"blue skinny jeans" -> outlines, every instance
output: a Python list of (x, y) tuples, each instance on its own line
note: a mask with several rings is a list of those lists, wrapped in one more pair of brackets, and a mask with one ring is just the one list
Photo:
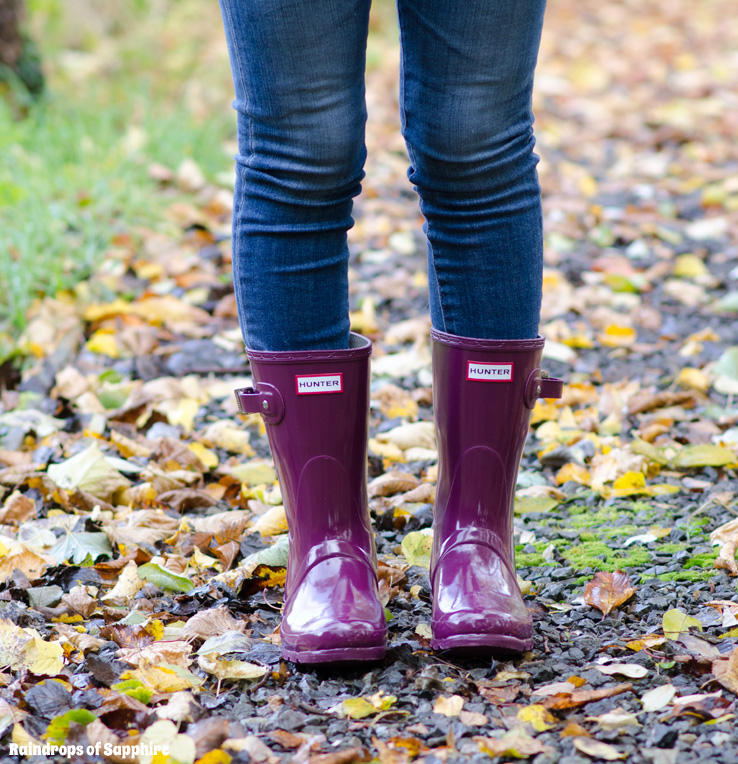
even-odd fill
[[(235, 87), (238, 134), (233, 230), (233, 269), (239, 316), (247, 347), (256, 350), (336, 349), (349, 347), (347, 231), (352, 225), (352, 199), (360, 193), (365, 157), (365, 60), (370, 0), (220, 0)], [(407, 175), (419, 194), (427, 234), (430, 313), (434, 328), (457, 335), (493, 339), (531, 338), (538, 334), (542, 275), (542, 219), (532, 124), (531, 93), (546, 0), (397, 0), (401, 43), (401, 122), (411, 164)]]

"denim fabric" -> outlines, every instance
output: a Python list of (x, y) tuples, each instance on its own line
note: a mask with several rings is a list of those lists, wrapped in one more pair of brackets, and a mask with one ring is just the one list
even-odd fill
[[(235, 85), (239, 149), (237, 164), (233, 238), (234, 283), (246, 347), (259, 350), (329, 349), (348, 347), (349, 332), (346, 231), (352, 226), (352, 199), (360, 192), (365, 156), (364, 70), (370, 0), (220, 0)], [(531, 93), (546, 0), (398, 0), (401, 40), (401, 119), (411, 161), (408, 175), (420, 196), (428, 243), (430, 307), (433, 327), (456, 335), (494, 339), (523, 339), (537, 336), (541, 295), (542, 245), (540, 197), (532, 126)]]

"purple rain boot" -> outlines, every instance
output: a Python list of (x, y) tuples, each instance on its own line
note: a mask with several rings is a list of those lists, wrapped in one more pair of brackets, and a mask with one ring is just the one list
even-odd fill
[(283, 658), (299, 663), (330, 663), (377, 660), (385, 657), (386, 617), (378, 598), (375, 545), (367, 504), (366, 474), (371, 341), (352, 332), (349, 349), (287, 352), (248, 351), (255, 387), (235, 391), (241, 413), (260, 413), (263, 417), (282, 492), (289, 528), (289, 550), (281, 633)]
[(462, 652), (523, 651), (532, 649), (532, 623), (516, 580), (513, 540), (514, 489), (532, 409), (538, 398), (561, 398), (563, 381), (551, 378), (539, 368), (544, 342), (543, 338), (524, 340), (488, 340), (459, 337), (432, 329), (434, 386), (433, 395), (439, 454), (439, 472), (434, 517), (434, 539), (431, 558), (432, 616), (432, 647), (437, 650), (454, 649)]

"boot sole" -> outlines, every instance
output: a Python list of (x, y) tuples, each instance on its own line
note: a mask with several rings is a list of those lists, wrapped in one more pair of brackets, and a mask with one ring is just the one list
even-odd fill
[(454, 655), (465, 656), (482, 656), (492, 654), (517, 654), (532, 650), (533, 644), (533, 639), (522, 639), (506, 635), (480, 634), (471, 634), (467, 635), (456, 635), (440, 639), (431, 639), (431, 648), (436, 651), (452, 651)]
[(332, 664), (377, 661), (384, 659), (386, 652), (386, 645), (381, 646), (336, 648), (323, 650), (305, 651), (288, 650), (283, 647), (282, 652), (282, 658), (298, 664)]

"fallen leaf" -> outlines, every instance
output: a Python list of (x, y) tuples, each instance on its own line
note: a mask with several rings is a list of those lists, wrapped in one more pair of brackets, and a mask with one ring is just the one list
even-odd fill
[(370, 497), (381, 496), (391, 496), (398, 493), (404, 493), (413, 489), (420, 485), (420, 480), (411, 473), (391, 470), (370, 481), (368, 485), (368, 492)]
[(433, 712), (449, 717), (458, 717), (462, 710), (464, 703), (464, 698), (458, 695), (448, 696), (441, 695), (436, 700), (433, 707)]
[(74, 490), (78, 488), (107, 501), (117, 490), (130, 486), (130, 481), (108, 463), (107, 459), (95, 443), (63, 462), (50, 466), (47, 471), (48, 476), (61, 488)]
[(680, 610), (675, 608), (665, 612), (662, 621), (662, 625), (665, 636), (669, 639), (676, 640), (683, 633), (688, 632), (690, 628), (695, 627), (702, 631), (702, 623), (697, 619), (692, 617)]
[(558, 694), (548, 698), (544, 701), (543, 705), (550, 710), (563, 710), (576, 707), (606, 698), (615, 696), (623, 693), (633, 691), (633, 686), (630, 682), (613, 687), (603, 688), (599, 690), (579, 691)]
[(402, 552), (410, 566), (418, 566), (429, 570), (430, 566), (430, 557), (433, 540), (432, 535), (422, 531), (414, 531), (406, 535), (403, 539), (401, 544)]
[(418, 447), (432, 450), (436, 450), (435, 425), (431, 422), (424, 421), (402, 425), (383, 433), (379, 433), (375, 438), (381, 443), (388, 443), (396, 446), (403, 451), (413, 447)]
[(614, 710), (598, 716), (589, 716), (584, 718), (588, 721), (595, 721), (603, 729), (608, 730), (617, 729), (621, 727), (634, 726), (641, 726), (637, 718), (637, 714), (631, 713), (619, 708), (615, 708)]
[(658, 711), (668, 706), (676, 695), (676, 688), (670, 684), (664, 684), (645, 693), (641, 698), (644, 711), (649, 712)]
[(542, 705), (534, 704), (518, 709), (517, 718), (522, 722), (529, 723), (538, 732), (542, 732), (551, 728), (556, 721), (555, 717)]
[(491, 756), (506, 756), (516, 758), (529, 758), (541, 753), (550, 753), (553, 749), (527, 734), (521, 726), (508, 731), (499, 738), (475, 736), (473, 740), (477, 743), (480, 751)]
[(635, 679), (639, 679), (648, 675), (648, 669), (638, 664), (615, 663), (604, 665), (598, 665), (594, 667), (602, 673), (608, 675), (620, 675)]
[(230, 660), (209, 656), (198, 656), (198, 665), (205, 671), (215, 676), (219, 679), (246, 680), (260, 679), (269, 671), (265, 668), (249, 662), (237, 660)]
[(615, 747), (603, 742), (590, 738), (574, 738), (574, 745), (576, 749), (595, 759), (603, 759), (607, 761), (614, 761), (624, 759), (628, 757), (627, 753), (619, 751)]
[(613, 573), (598, 571), (591, 581), (586, 584), (584, 595), (584, 599), (587, 604), (600, 610), (605, 617), (614, 609), (621, 605), (633, 596), (637, 590), (633, 585), (628, 575), (622, 571), (617, 570)]
[(731, 575), (738, 575), (738, 565), (736, 562), (736, 550), (738, 547), (738, 519), (734, 519), (712, 531), (710, 535), (710, 540), (713, 545), (717, 544), (721, 545), (719, 555), (714, 564), (716, 568), (727, 569)]
[(712, 665), (712, 669), (716, 679), (721, 685), (738, 696), (738, 648), (734, 648), (728, 657), (722, 657), (714, 661)]

